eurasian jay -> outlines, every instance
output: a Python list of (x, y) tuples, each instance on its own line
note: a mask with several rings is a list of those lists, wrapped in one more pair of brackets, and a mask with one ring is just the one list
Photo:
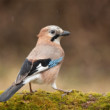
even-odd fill
[(61, 89), (57, 88), (55, 81), (59, 72), (61, 66), (64, 58), (64, 51), (61, 46), (60, 43), (61, 38), (64, 36), (68, 36), (70, 33), (70, 32), (62, 30), (60, 27), (54, 25), (50, 25), (43, 28), (38, 35), (38, 40), (36, 45), (34, 48), (26, 58), (23, 65), (22, 66), (20, 71), (15, 81), (5, 92), (0, 95), (0, 102), (2, 102), (6, 101), (12, 97), (21, 87), (28, 83), (29, 83), (30, 88), (30, 92), (33, 92), (31, 87), (31, 83), (43, 84), (44, 83), (51, 84), (53, 89), (65, 92), (66, 93), (71, 92), (69, 91), (65, 91)]

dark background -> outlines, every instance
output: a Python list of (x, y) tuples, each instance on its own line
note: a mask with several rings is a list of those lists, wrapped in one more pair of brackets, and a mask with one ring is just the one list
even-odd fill
[[(67, 89), (74, 89), (81, 90), (85, 92), (88, 91), (101, 92), (109, 92), (110, 88), (109, 83), (110, 85), (110, 0), (52, 0), (0, 0), (0, 90), (4, 90), (14, 81), (25, 58), (31, 50), (35, 45), (37, 40), (36, 34), (38, 34), (41, 28), (48, 25), (57, 25), (66, 30), (70, 31), (71, 33), (70, 37), (63, 39), (61, 43), (66, 53), (65, 60), (57, 80), (57, 83), (60, 88)], [(48, 90), (53, 90), (48, 85), (42, 86), (34, 85), (34, 88), (40, 88)], [(22, 89), (27, 89), (28, 87), (26, 86)]]

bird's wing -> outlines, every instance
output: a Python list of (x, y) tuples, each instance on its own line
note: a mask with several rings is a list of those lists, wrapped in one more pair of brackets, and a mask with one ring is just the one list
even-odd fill
[(16, 80), (16, 84), (18, 84), (23, 81), (26, 77), (33, 75), (34, 73), (38, 73), (44, 71), (57, 65), (63, 60), (63, 57), (58, 58), (60, 59), (51, 60), (50, 58), (46, 59), (40, 59), (36, 61), (33, 62), (28, 60), (28, 59), (25, 60), (23, 65), (22, 66), (20, 71), (18, 75)]

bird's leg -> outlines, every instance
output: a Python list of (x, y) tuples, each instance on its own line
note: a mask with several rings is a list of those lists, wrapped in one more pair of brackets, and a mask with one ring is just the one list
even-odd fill
[(57, 88), (55, 81), (52, 85), (52, 88), (59, 91), (60, 91), (65, 93), (61, 95), (63, 96), (66, 95), (72, 92), (72, 90), (69, 91)]
[(36, 91), (38, 90), (33, 91), (32, 88), (31, 82), (29, 82), (30, 93), (38, 92)]
[(31, 82), (29, 82), (30, 93), (33, 93)]

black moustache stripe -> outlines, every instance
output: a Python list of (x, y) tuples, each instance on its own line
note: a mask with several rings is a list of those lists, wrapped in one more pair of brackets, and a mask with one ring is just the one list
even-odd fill
[(51, 41), (53, 41), (59, 37), (61, 35), (56, 34), (55, 36), (51, 38)]

